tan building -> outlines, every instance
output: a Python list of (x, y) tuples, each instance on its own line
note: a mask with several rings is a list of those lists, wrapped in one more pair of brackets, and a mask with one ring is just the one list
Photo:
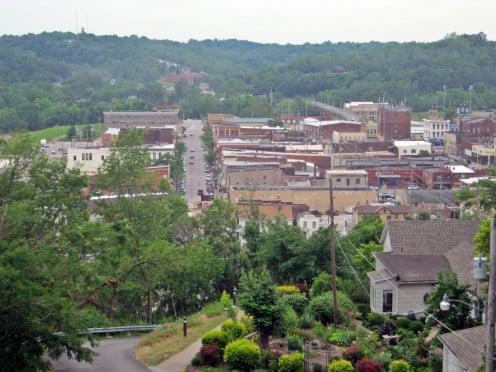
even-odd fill
[(406, 217), (411, 215), (412, 207), (408, 205), (396, 205), (383, 204), (379, 205), (358, 205), (354, 208), (353, 215), (353, 221), (355, 225), (357, 223), (366, 216), (375, 216), (379, 217), (384, 224), (388, 221), (403, 221)]
[(364, 170), (343, 170), (330, 170), (326, 171), (326, 184), (329, 185), (329, 180), (333, 180), (332, 181), (333, 188), (338, 189), (368, 189), (368, 173)]
[(385, 103), (363, 102), (351, 102), (343, 104), (343, 109), (354, 113), (359, 116), (364, 122), (371, 121), (377, 122), (377, 117), (378, 109), (386, 104)]
[(220, 180), (222, 185), (228, 188), (233, 185), (251, 185), (251, 187), (269, 185), (281, 185), (282, 181), (282, 171), (280, 168), (280, 164), (276, 162), (256, 162), (234, 161), (224, 161), (222, 173)]
[(177, 126), (179, 121), (178, 116), (178, 110), (171, 110), (167, 111), (161, 111), (139, 112), (135, 111), (111, 112), (103, 112), (105, 129), (112, 128), (155, 127), (163, 127), (171, 125)]
[[(233, 203), (242, 200), (262, 200), (279, 201), (285, 203), (289, 202), (308, 205), (309, 209), (318, 211), (324, 215), (330, 208), (330, 193), (328, 187), (313, 187), (265, 186), (252, 187), (241, 185), (232, 185), (228, 191), (228, 198)], [(361, 204), (365, 205), (376, 200), (377, 196), (375, 191), (366, 189), (356, 190), (350, 190), (340, 189), (333, 192), (334, 200), (334, 210), (344, 213), (346, 206)]]
[(94, 174), (97, 172), (98, 168), (102, 166), (104, 160), (109, 156), (110, 152), (110, 148), (93, 148), (67, 148), (67, 169), (79, 168), (82, 173), (89, 174)]

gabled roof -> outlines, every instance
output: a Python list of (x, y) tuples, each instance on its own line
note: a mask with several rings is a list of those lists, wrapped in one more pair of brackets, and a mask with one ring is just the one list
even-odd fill
[(402, 283), (415, 282), (415, 283), (424, 282), (434, 282), (438, 272), (444, 269), (450, 269), (449, 261), (446, 257), (437, 255), (430, 255), (400, 256), (393, 255), (389, 252), (379, 252), (375, 254), (377, 260), (381, 262), (392, 276)]
[(446, 253), (454, 247), (463, 242), (473, 245), (473, 240), (478, 231), (479, 221), (472, 220), (468, 221), (451, 219), (453, 220), (427, 221), (388, 221), (385, 225), (381, 239), (383, 245), (388, 236), (393, 255), (441, 255)]
[(486, 332), (486, 328), (485, 325), (461, 330), (443, 334), (438, 337), (445, 347), (447, 347), (463, 366), (467, 371), (476, 371), (483, 363), (482, 357), (485, 348)]
[(409, 203), (419, 203), (440, 204), (442, 203), (451, 205), (455, 204), (454, 193), (455, 195), (456, 190), (429, 190), (420, 189), (416, 190), (407, 190), (406, 197)]
[(378, 214), (382, 209), (386, 209), (390, 211), (390, 213), (395, 214), (406, 214), (411, 213), (412, 208), (408, 205), (357, 205), (356, 208), (357, 214)]

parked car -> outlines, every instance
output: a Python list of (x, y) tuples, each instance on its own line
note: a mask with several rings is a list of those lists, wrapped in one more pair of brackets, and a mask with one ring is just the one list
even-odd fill
[(416, 184), (412, 184), (408, 186), (408, 189), (411, 190), (419, 189), (419, 186)]

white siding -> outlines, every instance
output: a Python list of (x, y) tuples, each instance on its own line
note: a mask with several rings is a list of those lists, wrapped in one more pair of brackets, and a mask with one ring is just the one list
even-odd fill
[(411, 285), (401, 285), (398, 290), (398, 294), (397, 298), (399, 306), (396, 309), (398, 314), (406, 315), (411, 311), (417, 314), (422, 314), (425, 308), (424, 299), (424, 294), (432, 291), (432, 284), (413, 284)]

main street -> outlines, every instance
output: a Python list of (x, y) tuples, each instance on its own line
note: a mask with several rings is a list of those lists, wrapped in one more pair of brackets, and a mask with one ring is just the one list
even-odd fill
[(182, 139), (185, 143), (187, 148), (187, 152), (185, 156), (185, 192), (184, 196), (188, 203), (200, 203), (200, 197), (198, 194), (198, 189), (206, 190), (206, 175), (204, 167), (204, 153), (202, 149), (202, 143), (201, 139), (202, 131), (202, 124), (201, 120), (186, 120), (182, 123), (186, 129), (185, 134), (186, 136)]

